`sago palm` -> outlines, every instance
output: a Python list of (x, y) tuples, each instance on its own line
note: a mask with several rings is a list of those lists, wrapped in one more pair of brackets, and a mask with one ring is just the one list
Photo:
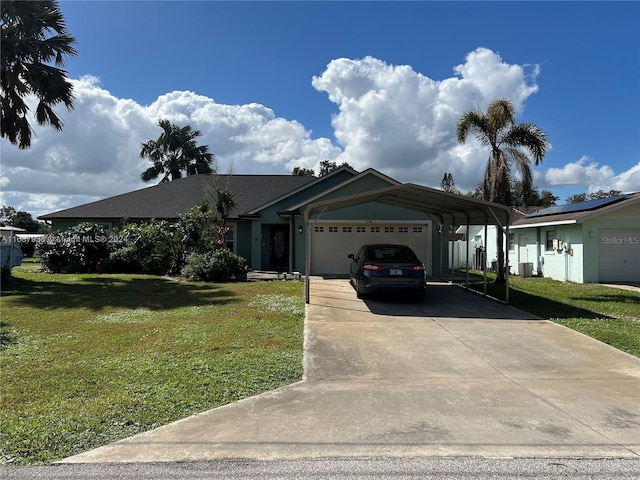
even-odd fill
[(37, 102), (35, 113), (36, 122), (40, 125), (50, 124), (55, 130), (61, 130), (64, 124), (52, 107), (60, 103), (64, 104), (67, 109), (72, 110), (74, 99), (72, 85), (67, 79), (66, 72), (59, 67), (64, 66), (66, 56), (76, 56), (77, 52), (74, 47), (75, 39), (68, 34), (62, 14), (56, 1), (10, 1), (4, 0), (0, 2), (1, 10), (1, 107), (2, 111), (1, 136), (22, 149), (31, 147), (32, 128), (28, 119), (29, 109), (24, 97), (33, 96)]
[[(532, 188), (532, 162), (536, 165), (541, 163), (549, 147), (546, 135), (539, 127), (530, 123), (516, 123), (514, 106), (509, 99), (501, 99), (491, 102), (486, 113), (481, 111), (469, 111), (464, 113), (457, 125), (457, 138), (460, 143), (465, 143), (469, 134), (474, 134), (477, 141), (482, 145), (491, 148), (482, 183), (483, 199), (510, 206), (512, 197), (511, 190), (512, 170), (515, 166), (521, 177), (523, 193), (527, 196)], [(498, 229), (497, 242), (498, 262), (497, 283), (504, 283), (504, 254), (503, 231)]]

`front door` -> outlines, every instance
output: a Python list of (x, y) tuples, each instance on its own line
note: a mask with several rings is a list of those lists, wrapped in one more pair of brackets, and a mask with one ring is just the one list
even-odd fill
[(528, 239), (526, 234), (518, 234), (518, 263), (528, 263), (528, 252), (527, 245)]
[(289, 257), (289, 226), (270, 226), (270, 246), (269, 255), (270, 269), (281, 271), (288, 271)]

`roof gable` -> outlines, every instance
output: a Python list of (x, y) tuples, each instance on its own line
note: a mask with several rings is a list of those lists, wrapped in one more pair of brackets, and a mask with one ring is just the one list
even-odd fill
[(324, 199), (335, 198), (344, 195), (340, 191), (350, 190), (347, 194), (353, 194), (371, 190), (371, 185), (364, 186), (360, 189), (353, 189), (355, 183), (361, 182), (368, 177), (374, 177), (380, 183), (374, 188), (381, 188), (381, 186), (392, 186), (399, 185), (399, 182), (387, 176), (372, 168), (370, 168), (337, 185), (332, 188), (323, 191), (311, 197), (307, 198), (303, 201), (290, 206), (288, 210), (296, 210), (311, 203), (320, 201)]
[[(309, 196), (314, 197), (317, 195), (316, 191), (326, 191), (327, 187), (322, 185), (330, 185), (340, 181), (339, 177), (353, 177), (359, 174), (350, 167), (346, 166), (337, 169), (329, 173), (318, 178), (312, 177), (314, 181), (302, 185), (294, 190), (286, 192), (266, 203), (259, 205), (254, 209), (245, 213), (252, 215), (275, 205), (285, 203), (288, 198), (292, 198), (292, 202), (296, 202), (295, 198), (303, 197), (308, 198)], [(295, 210), (296, 206), (287, 210)], [(308, 203), (308, 200), (305, 200), (304, 204)]]

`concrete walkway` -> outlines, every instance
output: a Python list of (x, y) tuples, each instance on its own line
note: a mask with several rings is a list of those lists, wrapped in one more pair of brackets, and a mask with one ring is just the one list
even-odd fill
[(311, 303), (308, 307), (305, 331), (305, 374), (302, 382), (190, 417), (157, 429), (66, 459), (65, 462), (121, 462), (203, 460), (223, 458), (286, 459), (305, 457), (356, 456), (622, 457), (640, 458), (640, 360), (573, 331), (447, 284), (431, 285), (425, 302), (359, 301), (347, 280), (325, 280), (313, 277), (311, 283)]

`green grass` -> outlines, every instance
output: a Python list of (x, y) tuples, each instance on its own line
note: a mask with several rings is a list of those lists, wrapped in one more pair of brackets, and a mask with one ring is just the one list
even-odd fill
[[(304, 300), (301, 282), (276, 282), (211, 284), (180, 282), (144, 275), (54, 275), (32, 272), (37, 265), (28, 262), (14, 270), (14, 278), (2, 290), (0, 328), (0, 464), (35, 464), (48, 463), (159, 426), (174, 420), (299, 380), (302, 375)], [(640, 357), (640, 294), (606, 287), (557, 282), (548, 279), (511, 277), (510, 304), (567, 326)], [(494, 285), (490, 277), (488, 294), (498, 297), (504, 294), (504, 287)], [(472, 274), (472, 286), (482, 291), (482, 277)]]
[(142, 275), (58, 275), (30, 272), (36, 265), (26, 264), (16, 269), (9, 285), (3, 285), (0, 327), (0, 370), (2, 382), (0, 404), (0, 462), (4, 464), (33, 464), (48, 463), (167, 423), (180, 418), (297, 381), (302, 375), (304, 301), (302, 284), (298, 282), (278, 282), (207, 284), (182, 282)]
[[(637, 357), (640, 357), (640, 293), (596, 284), (579, 284), (535, 277), (525, 278), (510, 275), (509, 303), (518, 308), (563, 325), (590, 336)], [(493, 284), (496, 275), (490, 274), (488, 278), (487, 293), (492, 296), (504, 300), (505, 294), (505, 286)], [(470, 274), (470, 287), (483, 292), (483, 280), (480, 272)]]

